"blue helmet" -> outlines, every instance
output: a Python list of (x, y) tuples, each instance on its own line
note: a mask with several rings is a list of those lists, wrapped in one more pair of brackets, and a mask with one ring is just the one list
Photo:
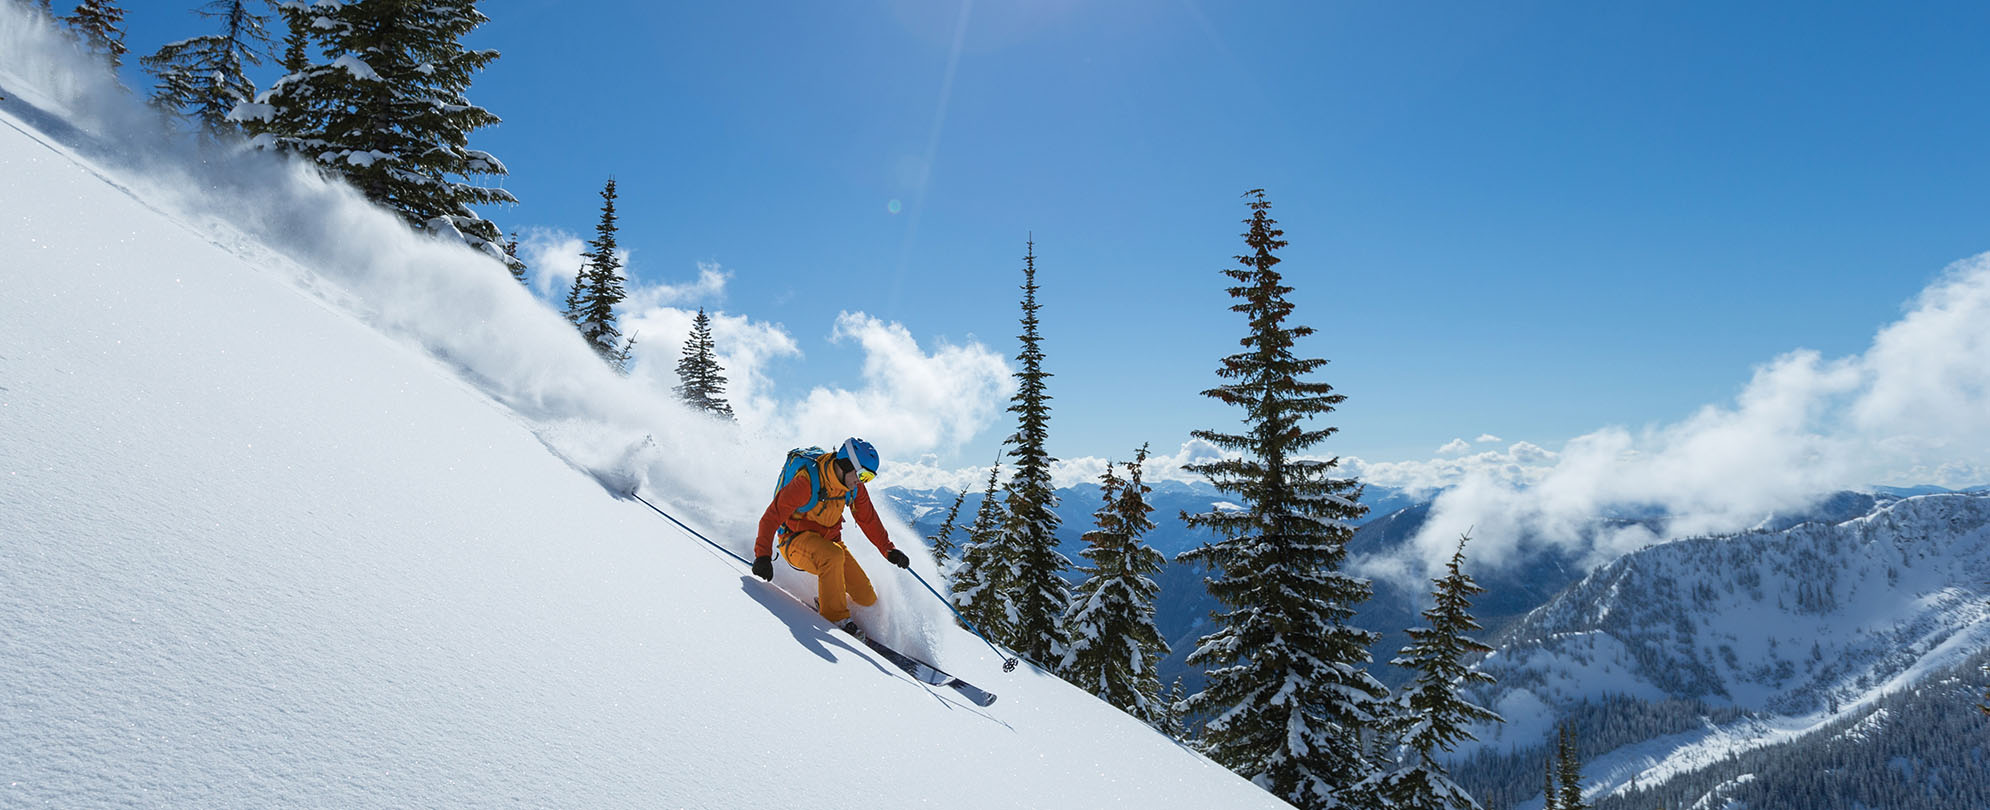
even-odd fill
[(834, 457), (837, 461), (847, 463), (857, 470), (861, 481), (868, 482), (874, 478), (879, 468), (879, 456), (874, 447), (868, 442), (860, 438), (853, 437), (846, 440), (836, 452)]

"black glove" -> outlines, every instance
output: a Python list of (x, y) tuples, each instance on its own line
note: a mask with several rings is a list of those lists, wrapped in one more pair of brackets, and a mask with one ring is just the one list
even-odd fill
[(772, 560), (772, 556), (761, 556), (754, 559), (752, 570), (754, 575), (766, 581), (771, 581), (773, 575)]
[(887, 560), (898, 567), (904, 569), (909, 567), (909, 558), (900, 550), (895, 548), (886, 554)]

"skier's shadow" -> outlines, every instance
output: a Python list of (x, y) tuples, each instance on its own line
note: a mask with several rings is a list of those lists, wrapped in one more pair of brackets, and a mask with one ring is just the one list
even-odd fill
[[(791, 596), (779, 591), (777, 586), (750, 576), (741, 576), (741, 591), (786, 624), (794, 637), (803, 647), (826, 661), (835, 662), (841, 658), (856, 658), (867, 662), (883, 673), (895, 675), (897, 670), (887, 669), (868, 656), (859, 653), (855, 646), (822, 627), (817, 613), (807, 610)], [(830, 650), (829, 643), (846, 651), (848, 655), (840, 657)]]

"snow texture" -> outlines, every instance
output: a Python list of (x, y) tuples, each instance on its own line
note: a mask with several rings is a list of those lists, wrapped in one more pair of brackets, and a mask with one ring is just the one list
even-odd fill
[[(1002, 695), (986, 710), (913, 680), (831, 630), (806, 607), (619, 493), (633, 486), (732, 552), (746, 549), (778, 451), (690, 417), (667, 392), (647, 391), (603, 368), (571, 329), (483, 256), (418, 234), (309, 172), (254, 153), (206, 166), (156, 142), (135, 102), (91, 76), (58, 36), (12, 3), (0, 9), (0, 411), (0, 807), (668, 807), (741, 808), (1282, 807), (1274, 798), (1080, 691), (1039, 672), (1009, 673), (914, 583), (854, 543), (882, 598), (857, 618), (886, 638)], [(914, 538), (899, 518), (886, 516), (896, 538)], [(808, 595), (789, 570), (776, 580)]]

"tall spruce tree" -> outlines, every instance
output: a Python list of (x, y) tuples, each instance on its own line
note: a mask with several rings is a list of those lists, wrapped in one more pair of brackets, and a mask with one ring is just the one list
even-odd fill
[(1059, 551), (1056, 533), (1061, 520), (1054, 510), (1060, 504), (1050, 475), (1055, 459), (1046, 451), (1050, 396), (1046, 393), (1046, 381), (1051, 375), (1043, 370), (1033, 237), (1025, 257), (1020, 361), (1022, 369), (1014, 373), (1019, 385), (1008, 412), (1018, 415), (1018, 431), (1009, 439), (1015, 469), (1007, 488), (1007, 518), (1004, 525), (1001, 559), (1006, 569), (1007, 588), (1000, 594), (1012, 605), (1015, 621), (1004, 641), (1023, 656), (1035, 661), (1054, 663), (1062, 657), (1067, 641), (1060, 619), (1070, 600), (1070, 589), (1062, 575), (1073, 566)]
[(1559, 784), (1559, 792), (1554, 804), (1557, 810), (1589, 810), (1589, 806), (1583, 800), (1581, 765), (1577, 749), (1577, 737), (1572, 722), (1562, 724), (1558, 732), (1556, 744), (1556, 780)]
[(1559, 810), (1558, 802), (1559, 796), (1555, 783), (1555, 758), (1551, 750), (1545, 759), (1544, 772), (1544, 799), (1543, 810)]
[(295, 36), (300, 30), (314, 39), (327, 62), (308, 64), (278, 80), (253, 103), (238, 106), (230, 117), (244, 123), (257, 147), (290, 151), (316, 161), (322, 170), (343, 177), (370, 199), (393, 210), (415, 228), (459, 239), (502, 262), (501, 231), (471, 206), (518, 202), (508, 190), (469, 182), (472, 178), (505, 176), (507, 168), (491, 154), (467, 147), (470, 132), (499, 123), (499, 117), (465, 97), (473, 75), (499, 57), (498, 51), (463, 49), (461, 40), (488, 19), (468, 0), (284, 0), (278, 6)]
[(964, 488), (958, 494), (941, 526), (927, 539), (935, 557), (936, 563), (942, 571), (947, 570), (953, 557), (957, 552), (957, 544), (953, 542), (952, 535), (960, 529), (957, 522), (968, 490)]
[(1297, 454), (1336, 433), (1334, 427), (1308, 429), (1306, 420), (1332, 411), (1344, 398), (1325, 383), (1305, 379), (1328, 361), (1295, 356), (1294, 343), (1315, 330), (1285, 323), (1293, 311), (1274, 251), (1285, 246), (1262, 190), (1253, 190), (1245, 239), (1250, 252), (1235, 258), (1243, 266), (1222, 272), (1239, 283), (1228, 290), (1250, 325), (1239, 353), (1225, 358), (1217, 374), (1231, 382), (1203, 393), (1244, 411), (1244, 432), (1194, 431), (1192, 435), (1241, 455), (1187, 467), (1243, 501), (1244, 507), (1181, 516), (1189, 526), (1214, 529), (1219, 541), (1179, 555), (1209, 565), (1217, 575), (1206, 586), (1224, 609), (1214, 614), (1220, 629), (1204, 638), (1186, 661), (1209, 666), (1207, 688), (1187, 700), (1188, 709), (1206, 717), (1202, 745), (1211, 757), (1301, 809), (1363, 806), (1372, 801), (1363, 789), (1376, 772), (1363, 742), (1386, 715), (1386, 688), (1365, 671), (1377, 634), (1348, 625), (1357, 605), (1371, 596), (1371, 585), (1341, 571), (1355, 520), (1365, 512), (1356, 480), (1332, 477), (1338, 460), (1307, 460)]
[(617, 324), (615, 308), (626, 298), (616, 237), (618, 228), (615, 201), (617, 197), (616, 181), (610, 178), (600, 193), (603, 202), (595, 238), (588, 243), (589, 249), (582, 254), (587, 261), (576, 281), (577, 294), (570, 298), (574, 305), (571, 316), (584, 339), (611, 366), (621, 369), (622, 336)]
[(1141, 536), (1155, 527), (1147, 499), (1152, 489), (1141, 481), (1148, 447), (1139, 448), (1134, 462), (1125, 465), (1128, 478), (1120, 480), (1110, 462), (1101, 478), (1104, 504), (1095, 514), (1097, 528), (1082, 537), (1090, 545), (1080, 553), (1094, 564), (1080, 569), (1087, 576), (1078, 588), (1062, 620), (1070, 641), (1057, 671), (1066, 680), (1168, 734), (1170, 713), (1162, 698), (1157, 664), (1170, 651), (1155, 622), (1155, 598), (1160, 588), (1151, 577), (1164, 568), (1167, 559), (1160, 552), (1141, 543)]
[(1008, 585), (1009, 570), (1003, 563), (1001, 552), (1003, 543), (1002, 522), (1003, 508), (997, 494), (1002, 455), (1000, 450), (989, 472), (989, 478), (973, 524), (969, 527), (967, 541), (962, 547), (960, 563), (953, 571), (950, 588), (953, 603), (967, 623), (990, 639), (1006, 639), (1012, 636), (1016, 617), (1009, 602), (999, 597)]
[(1476, 740), (1466, 727), (1473, 722), (1505, 722), (1498, 714), (1470, 702), (1460, 692), (1469, 685), (1494, 683), (1493, 677), (1466, 667), (1466, 658), (1491, 652), (1492, 648), (1465, 635), (1482, 628), (1469, 613), (1471, 596), (1485, 592), (1463, 569), (1465, 538), (1461, 538), (1458, 549), (1448, 564), (1446, 576), (1433, 581), (1434, 606), (1423, 613), (1430, 626), (1408, 630), (1411, 641), (1391, 663), (1415, 672), (1405, 694), (1397, 700), (1395, 717), (1388, 730), (1400, 740), (1394, 770), (1380, 778), (1377, 789), (1388, 807), (1406, 810), (1461, 810), (1481, 807), (1475, 798), (1451, 780), (1447, 771), (1437, 758), (1437, 751), (1451, 752), (1459, 740)]
[(140, 59), (141, 66), (159, 80), (153, 98), (154, 106), (197, 123), (201, 134), (210, 139), (241, 129), (228, 115), (239, 105), (253, 101), (257, 90), (246, 74), (246, 65), (260, 65), (270, 46), (266, 16), (250, 12), (248, 0), (213, 0), (194, 12), (203, 18), (219, 21), (220, 32), (171, 43)]
[(70, 15), (59, 18), (68, 25), (86, 50), (107, 59), (111, 70), (116, 71), (122, 64), (122, 58), (128, 51), (122, 26), (125, 12), (114, 0), (83, 0)]
[(681, 383), (674, 390), (684, 402), (694, 408), (730, 419), (737, 418), (723, 394), (726, 386), (723, 370), (716, 358), (709, 318), (704, 309), (700, 307), (676, 369)]

